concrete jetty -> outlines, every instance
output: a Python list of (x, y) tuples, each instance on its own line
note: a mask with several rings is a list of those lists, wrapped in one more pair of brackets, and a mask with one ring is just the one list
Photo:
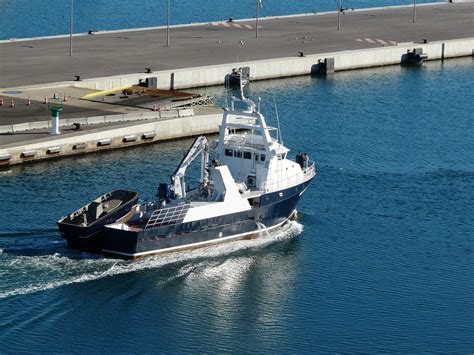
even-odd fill
[(5, 166), (41, 160), (68, 156), (112, 149), (124, 148), (132, 146), (179, 138), (196, 136), (202, 134), (217, 133), (219, 125), (222, 119), (222, 110), (215, 108), (191, 115), (166, 118), (154, 117), (138, 122), (99, 123), (92, 125), (87, 125), (78, 130), (68, 125), (62, 125), (62, 135), (51, 135), (48, 129), (37, 129), (30, 131), (17, 132), (12, 134), (0, 134), (0, 166)]
[[(150, 68), (154, 72), (223, 64), (235, 65), (244, 62), (296, 57), (302, 51), (305, 55), (380, 48), (389, 46), (391, 42), (399, 43), (418, 43), (425, 39), (431, 42), (447, 41), (474, 37), (474, 3), (439, 3), (430, 5), (418, 5), (416, 23), (412, 24), (412, 7), (406, 6), (349, 11), (342, 18), (341, 29), (337, 31), (337, 13), (330, 13), (260, 19), (259, 38), (255, 38), (255, 30), (222, 26), (217, 23), (176, 27), (171, 29), (171, 44), (166, 48), (166, 29), (124, 31), (77, 36), (74, 40), (74, 55), (69, 58), (69, 39), (64, 37), (30, 41), (21, 40), (3, 41), (0, 45), (0, 88), (74, 80), (74, 75), (79, 75), (84, 79), (144, 72), (144, 68)], [(237, 22), (254, 27), (254, 21)], [(201, 77), (192, 79), (198, 83)]]
[[(48, 158), (146, 143), (157, 140), (178, 138), (217, 131), (221, 113), (220, 109), (211, 107), (174, 109), (170, 107), (160, 112), (151, 112), (150, 106), (117, 104), (104, 95), (101, 100), (83, 100), (89, 95), (95, 96), (97, 90), (115, 90), (129, 87), (147, 79), (155, 81), (157, 89), (172, 90), (223, 84), (224, 78), (234, 67), (250, 66), (252, 81), (316, 73), (320, 71), (325, 61), (331, 63), (329, 72), (387, 65), (400, 64), (410, 51), (421, 51), (431, 60), (474, 55), (474, 2), (426, 4), (417, 6), (416, 22), (412, 24), (412, 6), (404, 6), (348, 11), (342, 18), (341, 28), (337, 30), (337, 13), (308, 14), (260, 19), (259, 37), (255, 38), (254, 21), (250, 20), (175, 26), (171, 29), (171, 45), (166, 47), (166, 30), (162, 28), (121, 31), (76, 35), (74, 39), (74, 55), (70, 58), (68, 37), (62, 36), (40, 39), (0, 41), (0, 95), (7, 101), (14, 98), (23, 109), (14, 112), (9, 107), (0, 107), (0, 164), (7, 165)], [(64, 134), (57, 136), (48, 135), (48, 113), (42, 101), (54, 92), (69, 99), (61, 123)], [(27, 99), (32, 100), (32, 107), (24, 108)], [(81, 80), (73, 80), (77, 74)]]

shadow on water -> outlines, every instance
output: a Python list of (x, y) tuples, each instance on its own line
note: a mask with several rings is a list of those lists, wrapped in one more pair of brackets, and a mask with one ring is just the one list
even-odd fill
[(79, 258), (80, 256), (78, 252), (68, 249), (65, 241), (60, 236), (57, 229), (40, 229), (20, 231), (4, 232), (0, 232), (0, 256), (5, 257), (12, 257), (27, 256), (31, 257), (36, 256), (46, 256), (63, 255), (72, 258)]

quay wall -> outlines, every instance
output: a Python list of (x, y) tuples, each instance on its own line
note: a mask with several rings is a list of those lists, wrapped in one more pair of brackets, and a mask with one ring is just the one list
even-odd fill
[[(88, 79), (83, 81), (56, 83), (63, 86), (69, 85), (98, 90), (109, 90), (119, 87), (136, 84), (139, 80), (148, 77), (156, 77), (159, 89), (180, 89), (218, 85), (222, 85), (225, 77), (234, 68), (249, 66), (252, 80), (261, 80), (312, 74), (320, 61), (329, 58), (334, 58), (334, 70), (338, 71), (400, 64), (409, 49), (420, 48), (428, 55), (428, 60), (435, 60), (474, 55), (474, 37), (454, 40), (423, 43), (400, 43), (396, 45), (367, 49), (307, 55), (282, 58), (254, 61), (162, 71), (148, 74), (140, 73), (100, 78)], [(26, 162), (120, 148), (164, 140), (175, 139), (217, 132), (223, 114), (189, 116), (190, 111), (177, 112), (143, 113), (143, 117), (134, 117), (128, 115), (100, 116), (81, 120), (77, 118), (63, 123), (68, 125), (72, 123), (99, 124), (98, 128), (81, 130), (76, 132), (52, 137), (47, 135), (43, 138), (24, 142), (0, 146), (0, 166), (7, 166)], [(28, 123), (0, 127), (4, 135), (24, 130), (45, 128), (49, 127), (49, 120), (44, 122)], [(114, 123), (115, 126), (104, 127), (105, 122)], [(179, 116), (174, 119), (169, 116)]]
[(222, 114), (215, 114), (183, 117), (165, 120), (142, 123), (135, 123), (119, 127), (99, 128), (88, 131), (84, 131), (74, 135), (57, 135), (51, 140), (51, 136), (33, 141), (7, 145), (0, 147), (0, 166), (13, 165), (33, 161), (49, 159), (112, 149), (123, 148), (131, 146), (161, 141), (195, 136), (203, 134), (217, 133), (222, 119)]
[(403, 56), (410, 50), (417, 48), (422, 48), (424, 53), (428, 54), (428, 60), (435, 60), (474, 55), (474, 38), (460, 39), (422, 43), (406, 42), (395, 45), (375, 48), (306, 55), (300, 56), (291, 57), (252, 61), (161, 71), (148, 74), (139, 73), (89, 79), (78, 82), (72, 82), (77, 87), (99, 90), (110, 90), (118, 87), (136, 84), (140, 79), (144, 80), (148, 77), (157, 77), (158, 89), (183, 89), (195, 87), (202, 87), (223, 84), (225, 76), (234, 68), (249, 66), (252, 80), (261, 80), (302, 75), (308, 75), (312, 73), (320, 60), (327, 58), (334, 58), (334, 70), (338, 71), (401, 64)]

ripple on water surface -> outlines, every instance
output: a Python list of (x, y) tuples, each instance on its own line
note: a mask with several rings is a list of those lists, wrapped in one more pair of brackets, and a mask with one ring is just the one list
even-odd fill
[[(306, 151), (318, 162), (318, 175), (299, 203), (299, 220), (283, 233), (183, 254), (173, 254), (130, 262), (104, 258), (67, 250), (57, 231), (54, 221), (100, 194), (119, 187), (139, 190), (143, 199), (153, 198), (159, 181), (166, 181), (193, 140), (186, 140), (13, 168), (0, 174), (1, 207), (0, 222), (0, 342), (4, 351), (51, 351), (52, 347), (69, 351), (181, 351), (338, 352), (471, 352), (474, 347), (474, 260), (473, 256), (474, 234), (474, 127), (473, 122), (474, 62), (470, 59), (426, 63), (420, 68), (388, 68), (340, 73), (324, 79), (306, 77), (251, 83), (248, 95), (262, 97), (262, 109), (275, 127), (273, 97), (278, 104), (284, 143), (295, 152)], [(215, 94), (222, 103), (222, 88), (207, 88), (198, 91)]]

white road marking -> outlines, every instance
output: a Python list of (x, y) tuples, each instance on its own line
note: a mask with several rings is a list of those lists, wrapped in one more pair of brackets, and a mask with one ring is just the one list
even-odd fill
[(355, 41), (360, 42), (365, 42), (375, 44), (390, 45), (397, 45), (397, 41), (379, 39), (373, 38), (357, 38), (359, 39), (355, 39)]
[[(214, 26), (219, 26), (231, 28), (244, 29), (255, 29), (255, 26), (247, 24), (242, 24), (230, 22), (212, 22), (211, 25)], [(258, 28), (261, 28), (261, 26), (258, 26)]]

